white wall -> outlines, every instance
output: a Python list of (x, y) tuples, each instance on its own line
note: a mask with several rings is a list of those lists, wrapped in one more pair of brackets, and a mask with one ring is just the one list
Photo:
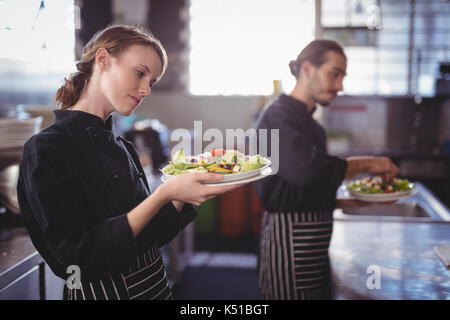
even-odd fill
[(210, 128), (216, 128), (220, 130), (241, 128), (246, 129), (250, 128), (254, 125), (255, 116), (259, 105), (264, 104), (265, 101), (263, 97), (247, 96), (194, 96), (180, 92), (160, 93), (162, 92), (154, 93), (144, 101), (138, 112), (143, 114), (147, 117), (154, 119), (155, 118), (167, 125), (169, 129), (185, 128), (190, 129), (194, 129), (194, 121), (202, 121), (203, 130)]

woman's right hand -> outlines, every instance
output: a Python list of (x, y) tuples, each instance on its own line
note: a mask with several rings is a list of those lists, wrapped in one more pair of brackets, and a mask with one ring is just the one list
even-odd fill
[(187, 173), (178, 175), (170, 179), (158, 187), (167, 201), (176, 200), (193, 204), (198, 206), (207, 200), (240, 187), (242, 185), (218, 186), (206, 186), (201, 182), (220, 182), (223, 178), (222, 174), (210, 173)]

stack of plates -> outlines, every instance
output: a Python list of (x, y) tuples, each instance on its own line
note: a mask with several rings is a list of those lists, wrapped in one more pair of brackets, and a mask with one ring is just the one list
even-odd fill
[(40, 130), (43, 118), (41, 117), (34, 118), (25, 119), (9, 118), (0, 118), (0, 158), (9, 158), (19, 156), (22, 149), (26, 141), (33, 135), (39, 132)]
[(41, 117), (43, 118), (40, 129), (42, 130), (46, 128), (51, 125), (54, 121), (54, 117), (53, 110), (55, 110), (55, 107), (42, 106), (38, 105), (25, 105), (24, 107), (24, 111), (30, 115), (32, 117)]
[(8, 209), (14, 213), (20, 213), (20, 210), (18, 202), (17, 193), (17, 186), (19, 174), (19, 164), (14, 164), (7, 167), (0, 171), (0, 200)]

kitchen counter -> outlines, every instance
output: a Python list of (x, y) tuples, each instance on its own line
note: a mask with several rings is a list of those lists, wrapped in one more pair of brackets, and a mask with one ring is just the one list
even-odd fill
[[(434, 252), (434, 245), (450, 245), (450, 221), (440, 220), (428, 221), (392, 219), (388, 218), (384, 220), (377, 217), (371, 220), (365, 217), (353, 219), (335, 219), (332, 239), (329, 252), (332, 271), (333, 299), (399, 299), (403, 300), (450, 299), (450, 271)], [(420, 183), (418, 185), (419, 193), (412, 197), (404, 199), (403, 202), (419, 202), (432, 216), (436, 216), (437, 210), (449, 210)], [(374, 277), (379, 272), (379, 288), (373, 287), (376, 283)]]
[[(61, 300), (65, 281), (54, 274), (34, 247), (26, 229), (22, 227), (15, 227), (10, 229), (0, 230), (0, 300)], [(193, 227), (191, 223), (167, 246), (162, 247), (163, 257), (167, 271), (169, 282), (173, 285), (178, 279), (183, 268), (187, 265), (183, 262), (188, 260), (193, 250)]]
[[(434, 245), (450, 245), (450, 222), (434, 223), (383, 222), (375, 221), (335, 221), (332, 239), (330, 247), (330, 257), (332, 269), (332, 278), (334, 299), (450, 299), (450, 272), (434, 252)], [(373, 270), (367, 270), (369, 266), (376, 266), (380, 272), (380, 289), (369, 289), (367, 285), (368, 278), (375, 274)]]
[(24, 228), (19, 227), (6, 230), (1, 230), (0, 235), (0, 295), (0, 300), (12, 300), (21, 299), (32, 300), (45, 299), (46, 295), (45, 284), (45, 271), (46, 267), (42, 258), (35, 249), (28, 235), (27, 231)]
[(6, 281), (6, 275), (12, 271), (16, 265), (24, 262), (36, 260), (35, 262), (41, 263), (42, 259), (37, 252), (32, 243), (25, 228), (20, 227), (0, 231), (0, 289), (4, 287), (4, 284), (12, 280)]
[(0, 230), (0, 300), (46, 300), (62, 299), (63, 287), (65, 282), (55, 275), (36, 250), (32, 242), (26, 229), (19, 223), (20, 219), (18, 215), (12, 215), (5, 219), (1, 219), (2, 227)]

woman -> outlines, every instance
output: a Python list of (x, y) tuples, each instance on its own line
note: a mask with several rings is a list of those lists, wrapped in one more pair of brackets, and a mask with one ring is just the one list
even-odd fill
[(111, 113), (115, 111), (122, 115), (130, 115), (151, 92), (151, 88), (163, 75), (167, 65), (166, 53), (161, 43), (149, 33), (135, 27), (116, 25), (107, 28), (93, 36), (84, 49), (81, 60), (77, 65), (78, 72), (72, 75), (57, 92), (55, 98), (62, 110), (54, 110), (55, 118), (53, 125), (33, 137), (26, 143), (21, 161), (18, 193), (23, 221), (29, 232), (34, 245), (57, 276), (65, 279), (70, 275), (66, 273), (69, 266), (76, 266), (80, 269), (81, 282), (73, 288), (64, 287), (64, 299), (168, 299), (172, 298), (159, 248), (169, 242), (189, 223), (194, 219), (196, 212), (192, 205), (198, 205), (210, 198), (237, 187), (205, 187), (202, 181), (219, 181), (222, 175), (193, 173), (178, 176), (161, 185), (151, 194), (136, 151), (131, 144), (119, 136), (113, 135)]
[(312, 118), (317, 104), (324, 106), (329, 104), (343, 88), (343, 79), (346, 73), (347, 59), (341, 46), (337, 42), (326, 40), (314, 40), (303, 49), (296, 59), (290, 63), (291, 71), (297, 80), (293, 91), (288, 95), (282, 94), (265, 108), (258, 121), (257, 129), (279, 129), (279, 170), (277, 174), (255, 183), (255, 188), (265, 210), (262, 223), (259, 264), (259, 285), (261, 299), (331, 299), (330, 274), (328, 251), (333, 227), (333, 213), (336, 203), (336, 192), (345, 177), (351, 177), (361, 172), (366, 172), (394, 177), (399, 169), (386, 157), (353, 157), (342, 159), (328, 154), (326, 148), (326, 137), (324, 128)]

